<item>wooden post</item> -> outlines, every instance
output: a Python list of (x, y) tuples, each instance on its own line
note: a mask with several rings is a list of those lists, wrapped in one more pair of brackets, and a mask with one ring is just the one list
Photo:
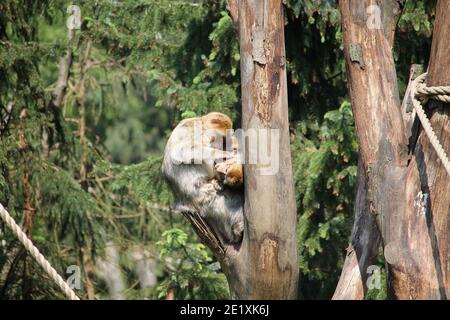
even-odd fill
[(373, 264), (378, 253), (380, 241), (380, 235), (375, 218), (370, 212), (370, 205), (368, 195), (368, 185), (367, 176), (364, 171), (360, 158), (358, 168), (358, 183), (354, 210), (355, 214), (354, 223), (351, 238), (351, 242), (347, 249), (347, 254), (338, 284), (332, 298), (334, 300), (363, 300), (367, 291), (367, 282), (369, 274), (367, 272), (369, 266)]
[[(402, 227), (405, 231), (400, 235), (406, 245), (398, 261), (393, 261), (391, 266), (394, 270), (390, 278), (394, 297), (401, 299), (449, 299), (450, 291), (450, 178), (440, 161), (426, 134), (419, 125), (420, 133), (416, 139), (412, 139), (410, 147), (411, 158), (405, 178), (406, 196)], [(450, 29), (450, 2), (445, 0), (438, 0), (436, 10), (436, 15), (427, 80), (427, 86), (450, 86), (450, 51), (449, 43)], [(450, 147), (450, 105), (434, 101), (430, 101), (426, 110), (433, 128), (444, 149), (449, 155)]]
[[(197, 213), (185, 213), (199, 236), (217, 256), (228, 281), (232, 298), (237, 299), (293, 299), (297, 298), (298, 274), (298, 262), (296, 221), (297, 221), (290, 150), (284, 39), (284, 16), (282, 0), (240, 0), (237, 7), (236, 0), (230, 0), (228, 6), (234, 21), (238, 21), (240, 45), (243, 123), (244, 134), (252, 130), (259, 136), (257, 142), (251, 140), (246, 146), (247, 156), (249, 149), (273, 150), (270, 155), (273, 172), (267, 172), (267, 163), (246, 163), (244, 167), (245, 179), (245, 227), (243, 240), (239, 247), (223, 244)], [(272, 136), (266, 144), (259, 139), (264, 136)], [(272, 129), (275, 134), (270, 135)]]
[[(396, 1), (386, 0), (340, 0), (340, 6), (343, 24), (345, 55), (349, 81), (349, 89), (360, 147), (361, 167), (360, 173), (365, 174), (370, 214), (375, 217), (381, 234), (388, 275), (388, 288), (390, 297), (400, 299), (447, 299), (449, 294), (449, 212), (450, 204), (449, 179), (425, 133), (410, 129), (407, 119), (402, 113), (398, 96), (395, 68), (391, 48), (393, 33), (389, 26), (393, 25), (388, 16), (396, 11), (391, 9)], [(450, 2), (439, 0), (437, 8), (431, 58), (427, 82), (429, 86), (450, 84), (450, 74), (441, 71), (450, 69), (450, 49), (447, 44), (450, 31)], [(445, 150), (450, 150), (449, 107), (433, 101), (428, 113), (431, 118), (431, 123)], [(373, 5), (382, 15), (379, 29), (368, 23)], [(345, 285), (345, 279), (351, 279), (344, 268), (339, 285)], [(361, 234), (368, 233), (371, 224), (361, 225)], [(362, 298), (360, 287), (352, 297)], [(369, 246), (364, 249), (366, 253), (372, 250)], [(359, 265), (364, 265), (364, 261), (358, 261)]]
[[(264, 164), (245, 164), (245, 231), (242, 251), (245, 262), (242, 269), (241, 281), (235, 288), (241, 297), (260, 299), (287, 299), (296, 297), (298, 272), (298, 259), (296, 235), (296, 208), (294, 196), (289, 134), (286, 69), (285, 68), (284, 20), (282, 0), (240, 0), (239, 5), (239, 32), (241, 64), (242, 110), (243, 130), (277, 130), (278, 140), (268, 142), (276, 146), (275, 153), (270, 156), (277, 158), (279, 166), (273, 174), (261, 174)], [(266, 150), (267, 146), (259, 142), (257, 147)]]
[[(397, 210), (396, 193), (391, 191), (392, 199), (383, 199), (389, 196), (385, 189), (395, 185), (406, 165), (407, 155), (407, 145), (397, 86), (397, 80), (392, 51), (395, 15), (398, 11), (397, 2), (389, 0), (373, 1), (340, 0), (339, 4), (341, 12), (344, 37), (345, 57), (348, 74), (348, 87), (357, 131), (360, 150), (358, 190), (355, 206), (355, 219), (351, 241), (341, 277), (334, 295), (332, 299), (363, 299), (366, 291), (367, 269), (373, 262), (378, 252), (379, 238), (379, 230), (385, 227), (386, 217)], [(379, 228), (376, 226), (377, 219)]]

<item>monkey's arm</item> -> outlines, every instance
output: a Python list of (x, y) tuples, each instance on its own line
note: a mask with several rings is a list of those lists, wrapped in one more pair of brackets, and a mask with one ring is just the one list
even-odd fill
[(189, 143), (180, 143), (178, 144), (174, 144), (170, 152), (172, 161), (173, 160), (173, 165), (186, 164), (200, 165), (206, 170), (209, 177), (212, 178), (216, 176), (216, 172), (215, 167), (216, 163), (221, 163), (230, 159), (233, 158), (233, 152), (202, 145), (193, 145)]

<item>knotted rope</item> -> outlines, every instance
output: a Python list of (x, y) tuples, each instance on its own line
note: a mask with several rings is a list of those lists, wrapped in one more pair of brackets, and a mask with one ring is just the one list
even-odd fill
[(32, 256), (41, 266), (50, 277), (61, 289), (69, 299), (74, 300), (80, 300), (79, 298), (63, 279), (34, 245), (32, 242), (17, 224), (11, 216), (2, 205), (0, 202), (0, 216), (7, 226), (11, 229), (14, 234), (24, 246), (26, 249)]
[(421, 123), (424, 130), (449, 176), (450, 176), (450, 161), (446, 153), (438, 139), (422, 106), (422, 103), (426, 103), (427, 99), (431, 99), (441, 101), (445, 103), (450, 103), (450, 86), (445, 86), (427, 87), (425, 83), (427, 73), (424, 73), (416, 78), (413, 82), (411, 88), (411, 98), (413, 105), (413, 107)]

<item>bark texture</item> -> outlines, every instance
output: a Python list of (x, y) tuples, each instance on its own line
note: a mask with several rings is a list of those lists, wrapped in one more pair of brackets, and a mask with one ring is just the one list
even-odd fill
[[(298, 257), (296, 235), (296, 213), (290, 152), (287, 93), (284, 38), (284, 16), (282, 0), (240, 0), (237, 8), (239, 37), (240, 43), (243, 129), (275, 129), (279, 137), (268, 140), (268, 144), (246, 145), (246, 155), (249, 148), (256, 149), (261, 148), (271, 150), (272, 145), (276, 146), (274, 154), (270, 155), (272, 159), (279, 159), (273, 174), (265, 175), (261, 170), (267, 169), (266, 164), (246, 164), (244, 169), (245, 179), (245, 227), (243, 240), (239, 247), (223, 245), (220, 240), (196, 213), (184, 213), (191, 222), (201, 239), (211, 248), (218, 258), (227, 277), (232, 297), (236, 299), (293, 299), (297, 297), (298, 274)], [(236, 1), (229, 1), (229, 9), (236, 15)]]
[[(388, 288), (390, 297), (400, 299), (447, 299), (449, 287), (449, 212), (450, 202), (449, 179), (426, 135), (417, 124), (415, 128), (410, 115), (405, 114), (407, 108), (401, 108), (398, 95), (396, 74), (392, 52), (392, 24), (387, 15), (395, 16), (395, 10), (391, 10), (397, 1), (386, 0), (340, 0), (343, 27), (345, 54), (348, 73), (349, 89), (359, 142), (361, 159), (360, 174), (364, 174), (367, 182), (367, 194), (370, 213), (375, 217), (382, 237), (388, 274)], [(450, 33), (450, 2), (438, 1), (437, 13), (427, 85), (450, 85), (449, 73), (441, 71), (450, 68), (450, 50), (447, 37)], [(450, 149), (449, 108), (433, 102), (434, 108), (429, 110), (432, 125), (446, 151)], [(367, 8), (376, 4), (381, 10), (383, 24), (378, 28), (369, 28)], [(356, 286), (354, 297), (362, 298), (361, 287)], [(344, 272), (340, 284), (345, 285), (345, 277), (352, 279)], [(371, 227), (370, 223), (361, 225), (362, 229)], [(356, 262), (346, 261), (346, 265), (354, 266)], [(364, 252), (371, 252), (370, 245)], [(356, 219), (354, 230), (358, 228)], [(364, 261), (358, 261), (360, 266)]]
[[(450, 245), (450, 179), (425, 133), (420, 127), (417, 142), (414, 134), (410, 137), (411, 142), (410, 147), (411, 158), (405, 178), (406, 195), (405, 202), (406, 209), (403, 216), (402, 227), (404, 231), (397, 241), (406, 244), (401, 255), (389, 266), (394, 272), (390, 273), (393, 296), (400, 299), (448, 299), (450, 292)], [(450, 81), (450, 49), (449, 45), (450, 25), (450, 1), (438, 0), (436, 10), (436, 16), (427, 81), (427, 86), (450, 86)], [(432, 126), (444, 149), (449, 155), (450, 147), (450, 106), (436, 101), (430, 101), (426, 109)]]
[[(273, 174), (263, 175), (264, 164), (249, 164), (245, 166), (245, 231), (240, 256), (241, 261), (240, 268), (236, 270), (237, 278), (233, 280), (234, 290), (247, 297), (257, 299), (291, 299), (296, 297), (298, 276), (298, 259), (296, 235), (296, 209), (293, 188), (292, 168), (290, 151), (284, 35), (284, 14), (281, 0), (247, 1), (239, 1), (239, 32), (241, 63), (241, 76), (243, 129), (270, 129), (279, 131), (279, 141), (269, 141), (269, 144), (274, 144), (279, 146), (271, 156), (279, 159), (279, 167)], [(259, 141), (257, 148), (268, 147)], [(247, 146), (247, 151), (254, 146)]]
[(367, 288), (367, 281), (369, 274), (367, 272), (368, 267), (373, 264), (378, 252), (380, 240), (380, 235), (377, 227), (375, 218), (370, 212), (369, 205), (367, 176), (364, 171), (360, 159), (358, 167), (358, 183), (354, 210), (355, 212), (355, 218), (351, 238), (343, 268), (338, 284), (332, 299), (335, 300), (360, 300), (364, 299)]
[[(380, 235), (376, 220), (383, 221), (383, 215), (395, 209), (395, 201), (385, 203), (386, 207), (376, 208), (375, 206), (383, 203), (375, 195), (382, 195), (384, 186), (395, 185), (398, 173), (391, 176), (391, 172), (401, 171), (401, 167), (406, 165), (407, 146), (397, 86), (397, 80), (392, 51), (394, 36), (395, 16), (399, 11), (398, 3), (394, 1), (365, 1), (343, 0), (339, 2), (342, 18), (344, 37), (345, 56), (348, 74), (348, 88), (350, 95), (360, 148), (360, 156), (358, 172), (358, 186), (355, 204), (355, 218), (350, 245), (339, 282), (332, 299), (363, 299), (367, 290), (366, 283), (368, 275), (367, 269), (373, 262), (378, 252)], [(381, 16), (377, 18), (375, 8), (380, 8)]]
[[(52, 96), (53, 98), (51, 102), (55, 108), (60, 108), (63, 100), (66, 88), (67, 88), (69, 76), (73, 58), (73, 53), (70, 47), (69, 47), (65, 55), (61, 59), (59, 64), (58, 75), (58, 79), (54, 90)], [(68, 39), (70, 43), (75, 34), (75, 29), (68, 29)]]
[(226, 8), (231, 18), (236, 30), (238, 27), (239, 22), (238, 19), (238, 1), (240, 0), (227, 0), (227, 6)]

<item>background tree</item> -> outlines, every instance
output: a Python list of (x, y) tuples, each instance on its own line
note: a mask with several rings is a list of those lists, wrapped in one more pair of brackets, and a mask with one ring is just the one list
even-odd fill
[[(377, 237), (372, 216), (376, 218), (381, 235), (388, 273), (388, 285), (390, 296), (399, 299), (447, 299), (449, 285), (447, 280), (448, 268), (448, 222), (450, 203), (448, 193), (449, 177), (425, 133), (419, 126), (407, 131), (408, 123), (403, 123), (408, 117), (401, 108), (397, 86), (397, 79), (391, 45), (395, 29), (394, 13), (400, 10), (392, 10), (398, 3), (394, 1), (348, 1), (342, 0), (340, 6), (343, 20), (344, 42), (349, 81), (349, 88), (355, 119), (361, 155), (361, 185), (365, 186), (366, 199), (363, 203), (364, 211), (358, 213), (364, 218), (355, 220), (360, 233), (354, 233), (353, 242), (354, 253), (348, 259), (358, 258), (359, 270), (364, 275), (368, 261), (374, 256)], [(450, 4), (438, 0), (436, 21), (427, 82), (428, 85), (448, 85), (449, 79), (441, 75), (442, 66), (448, 65), (450, 53), (448, 47), (441, 44), (449, 31)], [(449, 150), (448, 111), (441, 103), (434, 107), (432, 101), (430, 110), (431, 123), (445, 150)], [(349, 286), (353, 282), (349, 274), (357, 274), (349, 261), (342, 273), (343, 279), (349, 280), (348, 292), (339, 288), (334, 297), (363, 297), (361, 288)], [(383, 25), (371, 28), (367, 22), (369, 18), (365, 9), (374, 4), (378, 5), (383, 15)]]

